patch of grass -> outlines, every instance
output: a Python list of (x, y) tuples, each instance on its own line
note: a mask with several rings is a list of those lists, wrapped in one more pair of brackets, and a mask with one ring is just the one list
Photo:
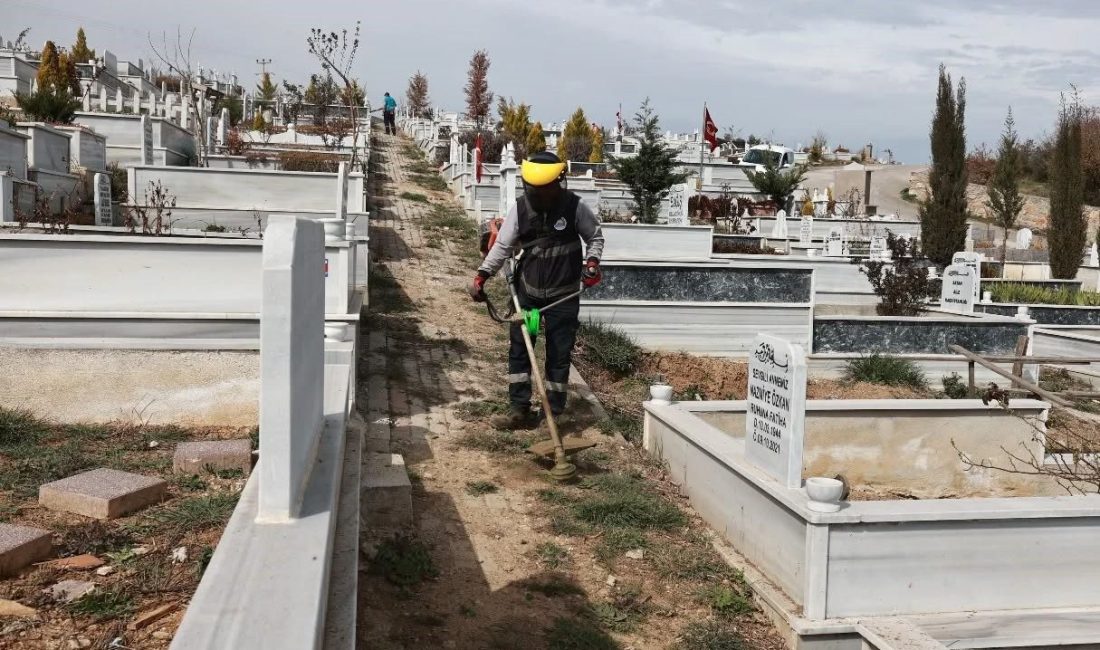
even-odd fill
[(154, 521), (160, 529), (177, 534), (224, 526), (236, 505), (240, 494), (221, 492), (213, 494), (190, 498), (169, 504), (146, 515), (147, 519)]
[(110, 438), (116, 434), (116, 429), (109, 425), (98, 423), (78, 423), (74, 424), (67, 424), (60, 427), (61, 433), (64, 437), (72, 439), (75, 438), (95, 440), (105, 440)]
[(465, 448), (499, 454), (522, 454), (532, 441), (532, 433), (523, 435), (508, 431), (483, 430), (468, 432), (458, 439), (458, 444)]
[(68, 610), (75, 615), (89, 616), (98, 621), (122, 618), (131, 614), (135, 608), (132, 597), (124, 592), (116, 588), (109, 588), (105, 589), (99, 589), (78, 599), (67, 606)]
[(439, 170), (433, 165), (422, 159), (419, 159), (408, 165), (406, 168), (410, 173), (417, 174), (437, 174)]
[(994, 303), (1000, 303), (1066, 305), (1089, 306), (1100, 306), (1100, 292), (1077, 290), (1066, 288), (1057, 289), (1024, 283), (997, 282), (987, 285)]
[(707, 544), (663, 544), (653, 546), (651, 552), (647, 555), (658, 574), (665, 578), (673, 578), (689, 580), (735, 580), (739, 577), (736, 571), (727, 565), (717, 553)]
[(585, 591), (576, 582), (561, 574), (555, 573), (541, 579), (532, 578), (520, 584), (529, 592), (538, 593), (550, 598), (574, 595), (585, 596)]
[(408, 192), (407, 191), (400, 194), (400, 198), (406, 200), (419, 203), (427, 203), (430, 201), (426, 195), (420, 193)]
[(604, 435), (614, 435), (617, 433), (629, 442), (638, 443), (641, 441), (643, 432), (643, 423), (641, 418), (632, 416), (621, 412), (612, 411), (607, 418), (597, 423), (597, 427)]
[(755, 607), (750, 597), (728, 585), (718, 584), (711, 584), (700, 590), (696, 595), (699, 602), (708, 606), (716, 614), (726, 617), (734, 617), (748, 614), (754, 611)]
[(427, 579), (432, 579), (439, 575), (426, 546), (411, 536), (400, 534), (382, 542), (370, 564), (370, 571), (385, 578), (390, 583), (400, 587), (412, 587)]
[(592, 613), (604, 628), (617, 632), (623, 633), (632, 631), (648, 614), (647, 599), (642, 597), (641, 588), (637, 585), (625, 585), (616, 590), (609, 601), (597, 603), (592, 606)]
[(412, 182), (422, 187), (431, 191), (446, 191), (448, 186), (445, 180), (437, 174), (413, 174), (409, 177)]
[(553, 621), (551, 626), (546, 632), (547, 650), (617, 650), (621, 647), (612, 637), (592, 623), (584, 619), (559, 617)]
[(472, 219), (468, 217), (464, 209), (451, 203), (441, 203), (433, 206), (432, 211), (427, 216), (424, 224), (430, 232), (445, 233), (447, 238), (458, 241), (472, 243), (478, 238), (477, 224)]
[(578, 339), (585, 357), (589, 360), (617, 377), (621, 377), (633, 373), (641, 359), (642, 350), (633, 339), (615, 327), (591, 321), (579, 324)]
[(610, 565), (626, 551), (648, 547), (649, 541), (643, 532), (634, 528), (614, 528), (605, 531), (595, 549), (595, 555), (604, 565)]
[(40, 485), (68, 477), (81, 471), (91, 469), (99, 465), (98, 458), (92, 455), (76, 440), (58, 446), (25, 444), (4, 449), (5, 453), (12, 457), (11, 461), (0, 467), (0, 490), (11, 490), (16, 498), (25, 498), (36, 494)]
[(471, 400), (460, 403), (456, 409), (456, 413), (463, 419), (468, 421), (488, 417), (494, 415), (508, 412), (510, 408), (510, 404), (506, 398), (492, 398), (481, 400)]
[(180, 474), (173, 477), (173, 483), (181, 490), (187, 492), (199, 492), (204, 491), (207, 487), (207, 482), (202, 478), (193, 474)]
[(568, 560), (569, 554), (567, 550), (561, 546), (553, 542), (548, 541), (539, 544), (535, 550), (536, 555), (541, 563), (549, 569), (556, 569), (562, 566)]
[(744, 641), (730, 623), (719, 620), (708, 620), (689, 624), (682, 633), (679, 643), (674, 647), (678, 650), (748, 650)]
[(233, 480), (242, 478), (246, 475), (243, 470), (239, 468), (217, 469), (211, 466), (207, 466), (203, 469), (211, 475), (222, 480)]
[(580, 521), (607, 528), (632, 528), (640, 530), (668, 530), (683, 526), (686, 522), (686, 517), (676, 506), (659, 495), (642, 479), (630, 475), (610, 473), (593, 477), (586, 481), (591, 492), (570, 506), (571, 513)]
[(47, 422), (37, 417), (29, 410), (21, 409), (11, 409), (0, 407), (0, 449), (5, 449), (12, 446), (33, 444), (48, 432), (50, 428)]
[(910, 192), (908, 188), (902, 188), (899, 193), (899, 197), (903, 200), (907, 202), (915, 204), (919, 204), (920, 201), (918, 197)]
[(461, 605), (460, 604), (459, 613), (467, 618), (475, 618), (477, 615), (476, 611), (473, 607), (465, 603)]
[(917, 364), (910, 360), (892, 356), (875, 353), (870, 355), (849, 361), (846, 370), (846, 379), (853, 381), (865, 382), (895, 386), (906, 386), (919, 390), (925, 390), (927, 386), (927, 380)]
[(58, 548), (58, 555), (63, 556), (90, 554), (99, 555), (128, 548), (135, 542), (133, 535), (127, 530), (103, 521), (90, 521), (69, 526), (63, 530)]
[(474, 481), (466, 483), (466, 493), (472, 496), (481, 496), (492, 493), (496, 493), (499, 489), (497, 485), (490, 481)]
[(214, 547), (208, 546), (202, 547), (197, 556), (195, 572), (197, 579), (201, 580), (211, 560), (214, 553)]
[(549, 527), (553, 534), (574, 537), (588, 535), (594, 532), (594, 527), (584, 522), (579, 521), (567, 512), (558, 512), (552, 514), (549, 519)]

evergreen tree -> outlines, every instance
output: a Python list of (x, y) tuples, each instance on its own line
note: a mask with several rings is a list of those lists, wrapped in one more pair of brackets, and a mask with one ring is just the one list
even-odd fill
[(647, 97), (634, 117), (635, 134), (641, 140), (634, 157), (611, 157), (608, 162), (610, 166), (618, 175), (621, 181), (629, 186), (635, 203), (635, 210), (642, 223), (656, 223), (661, 201), (667, 194), (672, 185), (684, 182), (688, 174), (676, 172), (678, 152), (666, 147), (659, 126), (659, 118), (650, 106)]
[(921, 236), (922, 249), (929, 259), (941, 266), (949, 265), (954, 253), (963, 249), (967, 231), (967, 182), (965, 128), (965, 80), (961, 78), (956, 92), (942, 63), (940, 67), (935, 111), (930, 132), (932, 163), (929, 172), (929, 197), (920, 205)]
[(498, 111), (501, 119), (500, 130), (506, 142), (511, 142), (515, 150), (517, 162), (522, 161), (527, 155), (526, 141), (530, 130), (530, 105), (523, 103), (516, 103), (510, 99), (500, 97), (498, 101)]
[(482, 128), (489, 115), (489, 111), (493, 100), (493, 94), (489, 89), (487, 77), (488, 71), (491, 64), (487, 50), (478, 50), (473, 55), (470, 61), (467, 84), (464, 89), (466, 95), (467, 111), (467, 116), (476, 122), (478, 130)]
[(587, 162), (591, 154), (593, 135), (592, 128), (582, 108), (578, 107), (563, 129), (561, 136), (558, 141), (557, 154), (563, 161), (574, 161)]
[(263, 104), (267, 104), (275, 101), (277, 93), (277, 86), (273, 83), (269, 72), (264, 72), (260, 82), (257, 86), (257, 100)]
[(44, 45), (41, 55), (36, 80), (38, 89), (63, 88), (68, 88), (61, 67), (60, 55), (54, 42), (48, 40)]
[(1024, 205), (1024, 199), (1020, 192), (1019, 179), (1021, 172), (1021, 165), (1019, 145), (1011, 108), (1009, 108), (1001, 138), (997, 161), (988, 189), (989, 198), (987, 205), (991, 212), (995, 223), (1003, 229), (1001, 253), (1002, 275), (1007, 252), (1007, 242), (1010, 228), (1013, 228)]
[(604, 137), (602, 129), (593, 128), (592, 141), (588, 162), (593, 163), (603, 163), (603, 153)]
[(366, 97), (365, 92), (356, 79), (352, 79), (350, 84), (340, 89), (339, 96), (341, 104), (345, 106), (363, 106)]
[(261, 111), (256, 111), (254, 116), (253, 121), (251, 126), (252, 130), (257, 131), (263, 132), (266, 127), (266, 123), (264, 119)]
[(1087, 220), (1083, 212), (1084, 182), (1082, 164), (1081, 124), (1083, 112), (1076, 91), (1069, 102), (1063, 97), (1057, 128), (1050, 166), (1050, 219), (1048, 233), (1051, 276), (1056, 279), (1071, 279), (1075, 277), (1083, 257), (1086, 240)]
[(88, 49), (85, 33), (81, 26), (76, 35), (76, 41), (70, 50), (70, 54), (75, 63), (85, 63), (91, 60), (95, 59), (95, 50)]
[(529, 129), (525, 142), (524, 150), (529, 155), (540, 152), (545, 151), (547, 146), (543, 127), (541, 121), (536, 121)]
[(406, 92), (406, 100), (409, 108), (413, 115), (417, 116), (421, 116), (428, 110), (430, 103), (427, 78), (418, 70), (409, 80)]

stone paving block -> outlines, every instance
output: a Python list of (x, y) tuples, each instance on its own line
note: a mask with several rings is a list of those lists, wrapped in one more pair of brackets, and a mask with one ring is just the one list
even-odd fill
[(14, 574), (27, 565), (40, 561), (48, 557), (52, 551), (51, 531), (3, 523), (0, 523), (0, 577)]
[(413, 516), (411, 492), (412, 488), (402, 456), (398, 454), (380, 453), (364, 453), (361, 489), (361, 517), (369, 533), (407, 528), (412, 524)]
[(250, 473), (252, 466), (252, 454), (251, 439), (234, 439), (232, 440), (217, 440), (182, 442), (177, 445), (173, 458), (173, 470), (177, 472), (200, 474), (208, 469), (217, 470), (227, 470), (238, 469), (246, 475)]
[(40, 486), (39, 503), (48, 509), (73, 513), (100, 519), (116, 518), (158, 502), (166, 497), (167, 483), (160, 479), (104, 468), (99, 468)]

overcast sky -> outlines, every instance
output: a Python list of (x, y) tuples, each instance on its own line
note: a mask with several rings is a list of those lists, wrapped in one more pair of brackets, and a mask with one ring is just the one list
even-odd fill
[(84, 25), (91, 48), (109, 49), (121, 58), (152, 58), (146, 35), (195, 29), (194, 50), (202, 66), (236, 72), (244, 83), (255, 85), (258, 58), (271, 58), (274, 75), (300, 81), (317, 68), (306, 52), (305, 39), (313, 25), (335, 30), (361, 20), (365, 39), (355, 68), (376, 106), (385, 90), (402, 100), (409, 75), (418, 69), (428, 76), (433, 103), (461, 111), (466, 70), (471, 52), (483, 47), (491, 53), (490, 90), (532, 104), (536, 120), (560, 121), (581, 105), (592, 120), (612, 127), (619, 102), (628, 116), (647, 95), (660, 114), (663, 129), (698, 130), (704, 100), (722, 132), (753, 133), (795, 146), (821, 129), (832, 143), (854, 148), (873, 141), (877, 152), (890, 148), (903, 162), (926, 162), (928, 154), (927, 136), (939, 62), (945, 62), (954, 78), (967, 78), (969, 146), (995, 142), (1008, 105), (1012, 104), (1021, 136), (1038, 136), (1051, 129), (1060, 91), (1076, 83), (1088, 103), (1100, 105), (1100, 2), (1089, 0), (925, 0), (901, 2), (884, 0), (560, 0), (532, 3), (513, 0), (352, 0), (237, 2), (222, 0), (0, 0), (0, 35), (11, 40), (22, 27), (32, 27), (28, 40), (37, 47), (48, 38), (70, 46), (77, 26)]

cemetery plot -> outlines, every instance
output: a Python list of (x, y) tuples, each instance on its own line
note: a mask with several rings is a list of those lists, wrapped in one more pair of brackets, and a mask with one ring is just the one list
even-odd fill
[[(49, 531), (52, 548), (33, 565), (21, 567), (0, 581), (0, 597), (5, 612), (20, 611), (0, 632), (0, 644), (7, 648), (65, 647), (71, 641), (80, 647), (107, 648), (117, 637), (126, 647), (167, 648), (236, 502), (248, 474), (239, 463), (233, 469), (217, 469), (212, 465), (173, 472), (173, 455), (178, 445), (231, 438), (243, 439), (246, 447), (253, 428), (219, 428), (189, 429), (173, 425), (91, 424), (60, 424), (42, 420), (27, 412), (0, 407), (0, 527), (16, 526)], [(118, 480), (128, 475), (144, 485), (166, 480), (153, 502), (128, 501), (130, 510), (108, 519), (69, 512), (72, 506), (90, 501), (78, 494), (87, 488), (93, 493), (120, 488), (130, 480)], [(64, 487), (78, 491), (59, 500), (52, 496), (46, 508), (39, 504), (39, 486), (101, 468), (111, 468), (88, 474), (88, 479)]]

